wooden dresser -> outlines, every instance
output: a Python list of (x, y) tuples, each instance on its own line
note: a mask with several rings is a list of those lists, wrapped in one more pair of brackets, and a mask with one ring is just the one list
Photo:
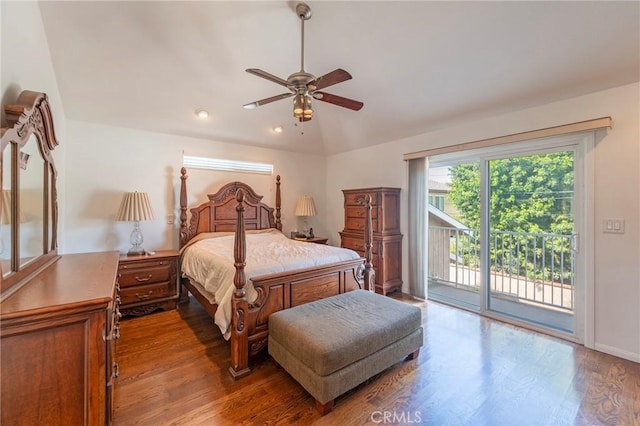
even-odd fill
[(115, 356), (115, 343), (119, 335), (119, 319), (116, 283), (118, 252), (63, 255), (3, 301), (0, 309), (1, 393), (0, 424), (97, 425), (110, 423), (114, 379), (118, 372)]
[(344, 230), (340, 232), (341, 240), (341, 246), (355, 251), (364, 257), (364, 236), (365, 214), (363, 203), (364, 198), (368, 193), (372, 198), (373, 251), (373, 264), (375, 271), (376, 292), (383, 294), (401, 290), (402, 282), (402, 235), (400, 231), (400, 188), (379, 187), (375, 188), (352, 189), (344, 190), (344, 209), (345, 221)]
[(152, 312), (157, 309), (175, 309), (178, 298), (178, 285), (177, 274), (178, 252), (174, 250), (166, 250), (153, 253), (136, 256), (121, 255), (118, 268), (118, 282), (120, 286), (121, 309), (122, 315), (142, 315)]

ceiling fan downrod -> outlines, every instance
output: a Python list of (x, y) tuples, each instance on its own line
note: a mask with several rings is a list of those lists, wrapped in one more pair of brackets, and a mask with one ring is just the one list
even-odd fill
[(311, 8), (305, 3), (298, 3), (296, 7), (296, 12), (299, 17), (301, 21), (301, 72), (304, 72), (304, 21), (310, 19), (312, 15)]

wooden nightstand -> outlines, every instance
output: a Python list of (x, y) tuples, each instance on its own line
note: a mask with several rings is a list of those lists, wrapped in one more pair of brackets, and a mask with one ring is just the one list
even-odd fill
[(319, 244), (327, 244), (328, 240), (328, 238), (318, 237), (314, 237), (312, 238), (308, 238), (305, 240), (302, 241), (309, 242)]
[(178, 252), (174, 250), (157, 251), (153, 254), (134, 256), (121, 255), (119, 259), (118, 274), (119, 294), (121, 302), (120, 312), (124, 315), (144, 315), (159, 309), (175, 309), (178, 297), (178, 283), (177, 278)]

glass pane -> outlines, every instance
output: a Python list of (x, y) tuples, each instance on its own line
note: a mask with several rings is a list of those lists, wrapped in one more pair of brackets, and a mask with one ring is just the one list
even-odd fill
[(4, 150), (2, 154), (2, 160), (1, 164), (2, 170), (2, 208), (0, 214), (0, 259), (3, 275), (3, 277), (11, 273), (11, 254), (12, 250), (11, 245), (11, 204), (13, 198), (11, 192), (11, 150), (14, 144), (9, 144)]
[(569, 332), (573, 332), (574, 286), (574, 254), (572, 250), (572, 236), (574, 232), (574, 158), (573, 151), (566, 151), (493, 160), (489, 162), (489, 260), (488, 281), (490, 285), (490, 293), (488, 309), (539, 324)]
[(428, 298), (452, 304), (476, 311), (480, 311), (480, 243), (479, 239), (480, 219), (480, 170), (478, 161), (458, 165), (432, 168), (429, 169), (429, 214), (428, 225), (429, 229), (428, 252)]
[(48, 224), (47, 230), (47, 234), (46, 248), (45, 253), (49, 253), (52, 249), (53, 237), (53, 232), (54, 228), (53, 223), (53, 216), (51, 198), (54, 192), (52, 188), (53, 180), (52, 171), (50, 167), (47, 167), (46, 171), (48, 179), (46, 196), (45, 203), (46, 211), (45, 211)]
[(19, 254), (21, 267), (43, 254), (44, 234), (44, 161), (38, 151), (38, 146), (34, 135), (19, 151), (19, 178), (20, 192), (19, 219), (20, 223), (19, 242)]

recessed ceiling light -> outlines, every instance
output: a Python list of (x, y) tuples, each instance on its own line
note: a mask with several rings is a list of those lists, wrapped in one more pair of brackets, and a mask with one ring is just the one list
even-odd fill
[(195, 113), (198, 118), (204, 119), (209, 117), (209, 115), (208, 111), (201, 109), (197, 110), (196, 109)]
[(273, 126), (273, 131), (278, 134), (283, 132), (283, 127), (279, 125), (274, 127)]

